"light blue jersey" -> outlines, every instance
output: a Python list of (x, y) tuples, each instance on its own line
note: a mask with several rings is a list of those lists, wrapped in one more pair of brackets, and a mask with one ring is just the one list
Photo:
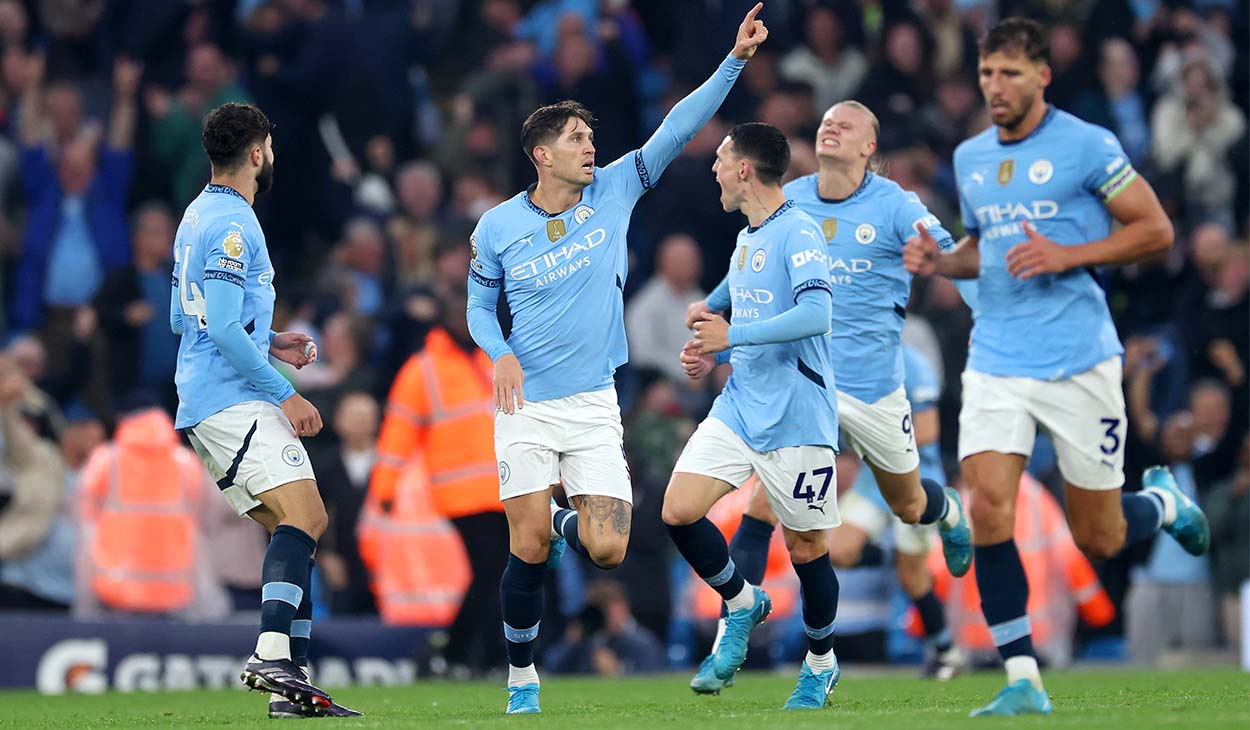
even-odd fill
[[(655, 184), (666, 167), (718, 109), (745, 63), (729, 55), (710, 79), (675, 106), (643, 148), (627, 154), (605, 167), (596, 167), (592, 184), (583, 189), (580, 201), (569, 210), (552, 215), (533, 204), (526, 190), (483, 214), (471, 239), (468, 318), (473, 338), (493, 360), (512, 352), (517, 358), (525, 376), (523, 391), (525, 401), (541, 401), (614, 387), (614, 371), (628, 360), (623, 317), (623, 289), (627, 273), (626, 236), (632, 211), (640, 196)], [(494, 309), (502, 287), (513, 317), (512, 333), (505, 344)]]
[[(838, 425), (832, 352), (827, 333), (792, 341), (758, 345), (735, 344), (730, 359), (734, 371), (717, 399), (708, 415), (726, 424), (758, 453), (802, 445), (837, 447)], [(829, 293), (828, 257), (817, 224), (789, 200), (757, 228), (748, 227), (739, 232), (728, 275), (734, 325), (768, 320), (796, 307), (800, 293), (815, 290)]]
[[(209, 185), (187, 208), (175, 237), (175, 263), (171, 310), (171, 327), (181, 334), (176, 375), (179, 403), (175, 423), (176, 428), (187, 428), (232, 405), (250, 401), (268, 401), (278, 405), (295, 391), (268, 362), (275, 294), (274, 272), (267, 250), (264, 234), (250, 204), (237, 192), (227, 186)], [(215, 331), (220, 331), (217, 343), (210, 335), (210, 311), (216, 307), (234, 322), (214, 322)], [(208, 290), (223, 285), (221, 300), (209, 304)], [(248, 347), (244, 334), (254, 350), (235, 357), (228, 351)], [(235, 300), (236, 307), (223, 309), (226, 300)], [(242, 371), (238, 368), (244, 357), (248, 365)], [(241, 293), (241, 308), (236, 305)]]
[[(916, 415), (931, 409), (935, 409), (941, 392), (941, 385), (933, 368), (925, 358), (914, 348), (902, 346), (905, 376), (904, 381), (906, 396), (911, 405), (913, 428)], [(939, 441), (918, 446), (920, 478), (930, 479), (940, 484), (947, 484), (941, 458)], [(885, 512), (893, 512), (881, 495), (871, 470), (865, 465), (859, 471), (853, 487), (857, 492), (866, 497)]]
[(1005, 258), (1010, 249), (1028, 238), (1021, 224), (1030, 221), (1042, 235), (1067, 246), (1106, 238), (1113, 220), (1105, 205), (1137, 177), (1114, 134), (1052, 107), (1029, 137), (1011, 143), (1000, 142), (996, 126), (963, 142), (953, 155), (963, 220), (967, 233), (980, 237), (979, 305), (975, 309), (968, 368), (996, 376), (1019, 376), (1046, 380), (1070, 378), (1123, 351), (1100, 287), (1089, 270), (1080, 269), (1023, 280), (1009, 275)]
[(922, 222), (943, 249), (954, 245), (951, 236), (914, 193), (902, 189), (897, 183), (867, 171), (859, 188), (846, 199), (832, 200), (819, 197), (816, 174), (795, 179), (785, 186), (785, 194), (819, 224), (830, 254), (830, 277), (834, 290), (832, 341), (839, 391), (871, 404), (897, 390), (905, 381), (901, 337), (912, 278), (902, 265), (902, 251), (907, 240), (917, 234), (916, 225)]

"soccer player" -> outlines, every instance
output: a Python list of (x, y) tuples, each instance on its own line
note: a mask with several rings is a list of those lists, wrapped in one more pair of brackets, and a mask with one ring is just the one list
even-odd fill
[(789, 709), (824, 707), (841, 673), (832, 646), (838, 587), (826, 544), (828, 530), (839, 524), (836, 500), (836, 451), (838, 415), (831, 347), (827, 333), (832, 306), (828, 256), (818, 225), (786, 197), (779, 182), (789, 164), (790, 146), (782, 133), (773, 126), (755, 123), (736, 126), (718, 148), (714, 169), (725, 211), (743, 211), (750, 224), (739, 233), (727, 278), (734, 306), (732, 326), (718, 314), (703, 313), (680, 359), (689, 376), (698, 379), (712, 368), (711, 357), (732, 347), (733, 374), (679, 457), (665, 495), (661, 516), (676, 547), (695, 572), (724, 598), (728, 608), (725, 631), (710, 665), (719, 683), (730, 679), (745, 659), (750, 631), (772, 611), (767, 593), (745, 580), (732, 561), (722, 533), (706, 516), (715, 502), (756, 474), (783, 527), (785, 541), (802, 588), (803, 620), (810, 645), (795, 689), (783, 707)]
[[(622, 428), (612, 373), (626, 361), (622, 291), (627, 267), (626, 232), (634, 205), (719, 107), (746, 62), (768, 35), (756, 5), (745, 15), (732, 50), (709, 80), (672, 108), (656, 133), (639, 149), (602, 168), (596, 167), (590, 112), (569, 100), (537, 109), (522, 125), (522, 147), (537, 169), (538, 184), (483, 214), (471, 238), (468, 320), (473, 338), (495, 363), (494, 387), (497, 410), (495, 440), (501, 496), (510, 527), (510, 558), (501, 582), (501, 601), (509, 659), (509, 713), (539, 712), (539, 679), (533, 663), (534, 642), (539, 632), (545, 570), (568, 546), (603, 568), (616, 567), (624, 557), (630, 531), (632, 492), (622, 449)], [(505, 342), (496, 313), (500, 287), (504, 290), (514, 319), (511, 335)], [(575, 510), (557, 510), (550, 489), (560, 481)]]
[(1102, 290), (1090, 267), (1134, 262), (1169, 249), (1173, 230), (1150, 185), (1136, 174), (1115, 135), (1047, 105), (1043, 93), (1051, 79), (1045, 30), (1033, 21), (1009, 17), (993, 27), (979, 47), (979, 83), (994, 126), (960, 144), (953, 159), (966, 235), (953, 252), (942, 255), (932, 236), (922, 231), (908, 243), (904, 259), (909, 272), (978, 279), (979, 293), (963, 390), (959, 440), (962, 474), (974, 495), (970, 516), (975, 526), (975, 571), (985, 617), (1006, 667), (1008, 686), (973, 716), (1048, 713), (1053, 709), (1041, 682), (1026, 609), (1029, 588), (1013, 537), (1017, 488), (1039, 425), (1052, 435), (1065, 483), (1065, 509), (1075, 541), (1093, 558), (1107, 558), (1166, 529), (1191, 555), (1207, 552), (1210, 531), (1202, 511), (1180, 491), (1166, 468), (1147, 469), (1142, 493), (1121, 495), (1126, 418), (1121, 383), (1121, 347)]
[(317, 541), (327, 526), (327, 517), (301, 437), (315, 435), (323, 427), (320, 415), (267, 360), (269, 355), (299, 368), (315, 360), (315, 346), (307, 334), (271, 332), (275, 296), (274, 275), (263, 232), (252, 208), (255, 198), (270, 189), (275, 163), (270, 122), (258, 107), (230, 102), (214, 110), (203, 124), (202, 143), (211, 163), (212, 181), (187, 208), (176, 234), (170, 325), (181, 338), (175, 379), (179, 400), (175, 425), (185, 433), (235, 512), (261, 523), (272, 535), (261, 570), (263, 581), (259, 637), (240, 679), (250, 688), (270, 692), (270, 716), (354, 716), (362, 714), (334, 704), (328, 694), (310, 683), (306, 671), (312, 612), (310, 573)]
[[(895, 516), (882, 497), (871, 470), (861, 469), (852, 488), (841, 496), (838, 507), (844, 524), (830, 535), (830, 556), (835, 567), (852, 567), (860, 562), (864, 548), (868, 543), (880, 541), (887, 528), (893, 528), (893, 547), (898, 581), (916, 608), (923, 627), (929, 656), (925, 664), (924, 676), (944, 681), (951, 679), (962, 669), (965, 659), (960, 649), (954, 646), (942, 603), (933, 592), (933, 578), (926, 563), (934, 528), (928, 525), (907, 525)], [(932, 366), (914, 348), (903, 346), (906, 396), (911, 406), (915, 441), (920, 460), (920, 475), (937, 482), (945, 482), (939, 446), (939, 418), (937, 403), (941, 388)]]
[[(905, 393), (901, 335), (912, 278), (901, 263), (905, 242), (919, 230), (929, 227), (944, 245), (954, 246), (951, 238), (915, 195), (873, 172), (880, 123), (868, 107), (851, 100), (832, 106), (823, 116), (815, 141), (819, 172), (787, 183), (783, 191), (799, 208), (819, 222), (829, 255), (830, 277), (837, 303), (832, 312), (831, 342), (838, 374), (837, 393), (840, 425), (848, 443), (868, 463), (880, 492), (896, 515), (907, 524), (938, 524), (946, 560), (952, 575), (962, 576), (969, 570), (973, 544), (958, 492), (921, 474), (910, 406)], [(735, 537), (733, 553), (750, 581), (762, 579), (773, 518), (764, 499), (755, 498)], [(690, 305), (688, 325), (707, 308), (722, 311), (732, 304), (724, 281), (703, 301)], [(697, 692), (717, 692), (721, 687), (709, 672), (711, 661), (705, 658), (690, 686)], [(973, 298), (972, 289), (965, 287), (964, 297)]]

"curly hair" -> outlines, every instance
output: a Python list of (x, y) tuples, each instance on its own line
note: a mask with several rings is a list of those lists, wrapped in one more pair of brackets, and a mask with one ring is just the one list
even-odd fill
[(205, 118), (202, 134), (202, 145), (214, 168), (229, 168), (235, 166), (253, 145), (262, 144), (272, 131), (273, 125), (264, 113), (255, 105), (230, 102), (215, 109)]

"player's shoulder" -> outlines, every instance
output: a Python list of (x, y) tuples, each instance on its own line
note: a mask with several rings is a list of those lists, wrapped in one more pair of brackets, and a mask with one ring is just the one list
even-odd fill
[[(1119, 150), (1120, 144), (1114, 132), (1102, 126), (1081, 119), (1067, 112), (1055, 110), (1052, 124), (1051, 141), (1068, 149), (1079, 148), (1089, 151), (1104, 150)], [(1097, 161), (1097, 157), (1091, 159)]]
[(870, 173), (866, 173), (872, 176), (864, 192), (866, 198), (873, 198), (898, 202), (919, 202), (919, 197), (913, 192), (907, 190), (890, 178)]
[(988, 151), (995, 151), (999, 146), (997, 138), (997, 126), (991, 125), (984, 130), (966, 139), (957, 146), (953, 154), (955, 165), (959, 164), (961, 160), (977, 154), (982, 154)]
[(515, 225), (518, 215), (522, 214), (529, 205), (526, 197), (527, 193), (523, 190), (512, 197), (497, 204), (483, 213), (479, 218), (476, 229), (477, 234), (481, 237), (495, 234), (511, 225)]
[(783, 192), (787, 198), (797, 202), (801, 202), (814, 198), (817, 188), (817, 181), (818, 175), (814, 173), (796, 178), (787, 183), (783, 187)]

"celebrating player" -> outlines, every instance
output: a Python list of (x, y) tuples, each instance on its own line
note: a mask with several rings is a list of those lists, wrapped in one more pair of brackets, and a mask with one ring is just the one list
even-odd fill
[[(869, 170), (876, 156), (879, 124), (874, 114), (859, 102), (849, 101), (834, 105), (824, 114), (815, 143), (819, 172), (787, 183), (783, 191), (798, 207), (820, 223), (823, 243), (828, 247), (831, 282), (838, 301), (832, 312), (831, 342), (838, 371), (837, 393), (839, 420), (847, 441), (869, 466), (879, 490), (899, 519), (908, 524), (938, 524), (946, 561), (953, 576), (967, 573), (972, 559), (971, 537), (959, 494), (933, 479), (922, 477), (911, 408), (905, 393), (901, 335), (912, 278), (902, 265), (904, 243), (919, 230), (931, 229), (944, 244), (953, 245), (951, 238), (915, 195)], [(769, 534), (776, 519), (769, 511), (767, 500), (755, 494), (734, 541), (733, 554), (751, 581), (762, 580)], [(727, 282), (722, 282), (705, 301), (691, 304), (687, 322), (692, 325), (705, 309), (725, 310), (731, 303)], [(710, 671), (711, 659), (705, 659), (690, 686), (697, 692), (716, 692), (722, 687)], [(718, 641), (724, 629), (718, 626)]]
[[(605, 568), (616, 567), (624, 557), (630, 532), (632, 492), (622, 449), (622, 428), (612, 373), (627, 360), (622, 295), (627, 263), (625, 235), (634, 205), (719, 107), (746, 62), (768, 35), (756, 4), (742, 20), (733, 49), (709, 80), (676, 105), (644, 146), (603, 168), (596, 167), (591, 114), (576, 102), (567, 101), (537, 109), (522, 126), (522, 147), (538, 171), (538, 184), (483, 214), (471, 239), (468, 318), (473, 338), (495, 363), (494, 384), (497, 409), (495, 440), (501, 494), (511, 531), (509, 563), (501, 582), (502, 609), (509, 656), (508, 713), (539, 712), (539, 679), (532, 659), (543, 603), (543, 575), (568, 546)], [(501, 286), (514, 317), (511, 335), (506, 342), (495, 311)], [(550, 488), (560, 481), (575, 510), (556, 510)]]
[[(1107, 558), (1165, 528), (1190, 554), (1206, 553), (1210, 533), (1203, 512), (1179, 490), (1167, 468), (1147, 469), (1142, 493), (1121, 496), (1126, 421), (1121, 382), (1121, 347), (1102, 291), (1090, 267), (1133, 262), (1169, 249), (1173, 228), (1149, 184), (1136, 173), (1114, 135), (1045, 104), (1044, 91), (1051, 79), (1045, 31), (1033, 21), (1009, 17), (992, 28), (979, 49), (979, 82), (994, 126), (960, 144), (953, 158), (966, 236), (954, 251), (943, 256), (932, 236), (922, 230), (907, 246), (904, 263), (912, 273), (979, 279), (979, 297), (963, 389), (959, 447), (963, 476), (974, 494), (970, 515), (975, 528), (975, 571), (985, 617), (1006, 667), (1008, 686), (973, 716), (1048, 713), (1053, 709), (1041, 683), (1026, 610), (1029, 588), (1013, 536), (1017, 488), (1039, 425), (1052, 435), (1064, 480), (1066, 513), (1076, 542), (1094, 558)], [(1111, 233), (1112, 219), (1123, 225)]]
[(828, 530), (838, 525), (835, 472), (838, 413), (828, 329), (832, 306), (828, 256), (817, 224), (786, 198), (779, 182), (789, 163), (789, 144), (779, 129), (759, 123), (735, 126), (718, 149), (714, 169), (725, 211), (742, 210), (750, 225), (739, 233), (727, 280), (735, 304), (731, 326), (718, 314), (704, 313), (694, 325), (695, 335), (682, 354), (683, 365), (692, 377), (701, 377), (711, 368), (710, 357), (732, 347), (733, 374), (680, 456), (665, 495), (662, 517), (677, 548), (697, 574), (723, 597), (728, 608), (725, 632), (709, 665), (719, 683), (730, 679), (745, 659), (749, 634), (772, 611), (768, 594), (745, 580), (732, 561), (722, 534), (706, 516), (713, 504), (756, 473), (774, 513), (780, 518), (791, 560), (802, 587), (804, 623), (810, 645), (797, 684), (784, 708), (823, 708), (840, 674), (832, 646), (838, 587), (826, 544)]
[(174, 281), (170, 314), (171, 330), (181, 336), (176, 374), (179, 403), (175, 425), (184, 431), (233, 509), (263, 525), (272, 535), (262, 568), (263, 583), (259, 638), (240, 678), (251, 688), (270, 692), (270, 716), (354, 716), (362, 714), (334, 704), (329, 696), (309, 682), (306, 669), (312, 612), (310, 573), (317, 540), (327, 527), (327, 517), (301, 437), (317, 435), (323, 425), (319, 414), (268, 361), (269, 355), (299, 368), (315, 360), (315, 347), (307, 334), (271, 332), (275, 294), (272, 269), (263, 232), (252, 208), (255, 197), (270, 189), (275, 163), (270, 122), (258, 107), (230, 102), (211, 112), (204, 125), (202, 140), (212, 168), (211, 182), (186, 210), (176, 235)]

